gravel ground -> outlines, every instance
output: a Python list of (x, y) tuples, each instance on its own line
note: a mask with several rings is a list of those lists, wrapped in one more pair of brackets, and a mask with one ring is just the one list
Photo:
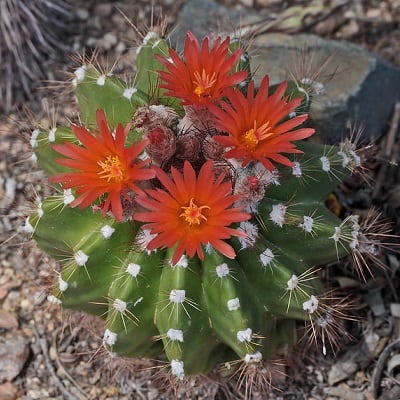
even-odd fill
[[(53, 121), (66, 124), (74, 115), (74, 106), (63, 96), (53, 107), (53, 92), (41, 91), (35, 102), (29, 102), (12, 114), (0, 116), (0, 215), (0, 400), (19, 399), (174, 399), (166, 379), (160, 372), (160, 365), (152, 361), (138, 360), (133, 363), (108, 359), (99, 349), (98, 322), (79, 314), (63, 311), (47, 302), (47, 290), (58, 266), (38, 248), (24, 231), (24, 218), (34, 206), (37, 195), (45, 196), (52, 191), (32, 159), (29, 138), (32, 126), (38, 122), (43, 126)], [(288, 371), (290, 378), (279, 384), (285, 392), (273, 391), (271, 399), (318, 399), (373, 400), (371, 381), (376, 378), (376, 386), (382, 385), (382, 399), (400, 399), (400, 392), (389, 376), (399, 372), (400, 361), (392, 361), (393, 370), (387, 370), (388, 360), (394, 360), (389, 345), (398, 343), (400, 337), (399, 280), (400, 261), (397, 255), (386, 253), (383, 260), (390, 266), (387, 271), (379, 270), (374, 278), (352, 288), (363, 294), (358, 323), (350, 323), (348, 328), (356, 340), (346, 344), (336, 358), (331, 355), (323, 359), (318, 351), (305, 357), (297, 350)], [(113, 64), (116, 57), (120, 59), (115, 69), (116, 74), (130, 72), (138, 35), (124, 16), (113, 7), (115, 2), (133, 24), (143, 26), (151, 24), (152, 10), (150, 1), (118, 2), (74, 0), (77, 34), (72, 35), (70, 44), (75, 53), (82, 54), (84, 48), (98, 47), (101, 63)], [(330, 38), (350, 40), (378, 53), (389, 61), (400, 67), (400, 2), (396, 0), (376, 1), (352, 1), (343, 12), (336, 12), (307, 26), (305, 30)], [(345, 183), (337, 194), (342, 207), (365, 213), (371, 203), (382, 210), (383, 214), (392, 224), (392, 233), (400, 234), (400, 175), (397, 165), (399, 158), (399, 109), (388, 123), (388, 131), (375, 145), (369, 164), (371, 179), (376, 181), (371, 188), (355, 177)], [(188, 383), (181, 393), (180, 398), (197, 399), (242, 399), (243, 393), (236, 392), (234, 382), (217, 383), (205, 377)], [(251, 7), (270, 7), (272, 13), (279, 14), (283, 2), (273, 0), (250, 2), (234, 2), (238, 8), (250, 3)], [(163, 11), (171, 27), (183, 1), (165, 1)], [(65, 60), (54, 66), (55, 79), (62, 79), (67, 71), (71, 71), (74, 60)], [(355, 283), (343, 279), (342, 285), (348, 287)], [(265, 394), (254, 393), (254, 398), (265, 398)], [(154, 15), (160, 15), (160, 8), (155, 6)], [(337, 381), (333, 383), (332, 373), (336, 373)]]

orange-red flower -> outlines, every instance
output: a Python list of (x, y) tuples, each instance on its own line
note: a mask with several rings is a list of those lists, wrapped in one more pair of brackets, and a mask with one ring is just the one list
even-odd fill
[(215, 135), (215, 140), (229, 150), (224, 155), (228, 158), (234, 158), (242, 161), (244, 167), (252, 161), (260, 161), (271, 172), (274, 168), (272, 161), (288, 166), (294, 165), (291, 161), (280, 153), (301, 153), (292, 142), (306, 138), (312, 135), (315, 130), (310, 128), (296, 128), (308, 118), (307, 114), (298, 115), (292, 118), (288, 116), (301, 104), (302, 98), (297, 98), (289, 101), (284, 95), (287, 85), (286, 81), (280, 84), (273, 94), (269, 95), (269, 79), (267, 75), (261, 82), (258, 92), (254, 96), (254, 81), (250, 82), (246, 97), (238, 89), (230, 89), (227, 102), (221, 102), (219, 108), (215, 105), (210, 106), (210, 111), (213, 115), (216, 128), (228, 135)]
[(230, 227), (231, 224), (248, 220), (251, 216), (243, 211), (243, 207), (231, 207), (241, 196), (232, 195), (232, 186), (230, 182), (223, 182), (224, 174), (215, 179), (212, 161), (207, 161), (202, 167), (197, 176), (190, 162), (185, 161), (182, 173), (173, 167), (171, 169), (171, 178), (158, 167), (156, 171), (157, 177), (165, 188), (165, 190), (160, 188), (147, 190), (148, 197), (138, 195), (137, 202), (149, 211), (134, 214), (135, 219), (146, 223), (142, 228), (150, 229), (152, 234), (157, 234), (147, 245), (148, 250), (153, 250), (159, 248), (172, 248), (176, 246), (171, 262), (175, 265), (184, 253), (190, 257), (197, 254), (200, 259), (204, 257), (202, 245), (210, 244), (215, 249), (231, 259), (235, 257), (234, 249), (223, 240), (234, 236), (246, 237), (246, 233)]
[(182, 99), (182, 104), (195, 106), (206, 105), (221, 99), (228, 88), (241, 82), (248, 76), (246, 71), (233, 72), (233, 68), (238, 61), (243, 51), (239, 49), (228, 55), (230, 41), (229, 37), (223, 41), (218, 37), (210, 50), (209, 47), (209, 40), (206, 36), (201, 45), (191, 31), (187, 31), (184, 47), (184, 59), (183, 61), (175, 50), (169, 48), (169, 53), (170, 59), (157, 56), (157, 59), (166, 67), (166, 71), (158, 71), (162, 82), (160, 87), (167, 89), (166, 95)]
[(96, 117), (99, 130), (91, 134), (86, 128), (73, 125), (72, 130), (83, 146), (68, 142), (52, 145), (53, 149), (67, 158), (55, 159), (58, 164), (71, 168), (76, 171), (57, 174), (49, 178), (51, 183), (61, 183), (64, 189), (74, 188), (78, 197), (69, 205), (84, 208), (90, 205), (99, 198), (104, 201), (101, 205), (103, 216), (110, 210), (118, 221), (123, 219), (123, 212), (121, 198), (125, 198), (128, 202), (132, 200), (128, 193), (132, 192), (138, 194), (144, 193), (136, 182), (154, 178), (155, 172), (151, 169), (147, 168), (149, 160), (142, 161), (137, 158), (147, 145), (147, 141), (143, 140), (125, 148), (125, 142), (131, 125), (124, 127), (119, 123), (114, 133), (110, 132), (104, 111), (97, 110)]

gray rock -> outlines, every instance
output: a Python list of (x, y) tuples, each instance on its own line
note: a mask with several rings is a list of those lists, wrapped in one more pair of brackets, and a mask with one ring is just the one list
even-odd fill
[(330, 143), (335, 143), (341, 140), (347, 133), (350, 126), (365, 126), (362, 138), (368, 139), (376, 138), (387, 129), (387, 124), (395, 103), (400, 99), (400, 70), (373, 53), (367, 51), (361, 47), (347, 42), (325, 40), (313, 35), (300, 35), (294, 36), (282, 34), (265, 34), (256, 38), (252, 51), (252, 69), (255, 73), (254, 77), (257, 83), (266, 74), (270, 75), (271, 82), (275, 83), (295, 77), (299, 80), (308, 77), (306, 71), (316, 72), (321, 64), (328, 60), (321, 73), (321, 77), (315, 79), (323, 84), (323, 93), (314, 97), (310, 112), (310, 121), (324, 141)]
[(17, 397), (17, 389), (14, 385), (9, 382), (7, 382), (3, 384), (0, 384), (0, 400), (15, 400)]
[(182, 45), (186, 30), (190, 30), (199, 38), (212, 33), (221, 33), (234, 31), (239, 25), (254, 23), (260, 20), (260, 14), (254, 10), (245, 9), (242, 7), (229, 7), (219, 3), (214, 0), (187, 0), (178, 15), (175, 25), (174, 31), (172, 35), (172, 43), (176, 43)]
[[(354, 44), (343, 41), (326, 40), (313, 35), (291, 35), (271, 33), (257, 36), (250, 51), (255, 81), (259, 82), (263, 75), (268, 74), (272, 82), (276, 83), (286, 79), (292, 79), (293, 75), (298, 79), (304, 78), (301, 69), (316, 72), (321, 64), (330, 57), (329, 61), (317, 79), (325, 91), (314, 98), (310, 112), (309, 124), (317, 129), (318, 138), (324, 143), (336, 143), (348, 135), (350, 127), (365, 126), (362, 138), (367, 139), (375, 138), (386, 131), (388, 121), (395, 103), (400, 97), (400, 70), (376, 55)], [(260, 12), (243, 8), (226, 7), (213, 0), (187, 0), (180, 12), (172, 39), (172, 43), (177, 43), (179, 49), (183, 42), (186, 30), (190, 29), (199, 38), (211, 33), (234, 32), (236, 27), (254, 23), (260, 28), (260, 21), (265, 20), (266, 16)], [(298, 67), (301, 63), (301, 49), (305, 49), (303, 67)]]
[(29, 354), (29, 347), (25, 339), (21, 337), (10, 339), (6, 339), (0, 338), (0, 382), (11, 381), (18, 376), (26, 362)]

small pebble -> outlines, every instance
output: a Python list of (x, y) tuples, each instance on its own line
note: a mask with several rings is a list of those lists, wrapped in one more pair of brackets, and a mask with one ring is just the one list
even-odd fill
[(87, 20), (89, 17), (89, 11), (87, 9), (79, 8), (76, 11), (76, 16), (81, 20)]

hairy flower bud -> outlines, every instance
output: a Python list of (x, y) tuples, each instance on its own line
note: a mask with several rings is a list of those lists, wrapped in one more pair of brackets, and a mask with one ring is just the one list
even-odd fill
[(203, 152), (205, 159), (216, 160), (221, 160), (225, 157), (223, 157), (225, 151), (223, 147), (218, 143), (210, 136), (207, 136), (204, 140), (202, 144)]
[(178, 130), (183, 133), (194, 133), (202, 138), (206, 137), (208, 135), (217, 132), (212, 121), (210, 112), (204, 107), (199, 107), (185, 106), (185, 115), (180, 121), (178, 126)]
[(201, 145), (199, 140), (196, 136), (192, 135), (183, 135), (178, 138), (177, 145), (177, 150), (176, 154), (177, 158), (187, 159), (192, 162), (195, 162), (199, 160), (201, 155)]
[(149, 105), (151, 106), (140, 107), (137, 109), (133, 117), (133, 123), (136, 129), (141, 130), (148, 131), (158, 126), (171, 126), (173, 122), (177, 117), (176, 112), (172, 108), (161, 105)]
[(144, 136), (148, 139), (149, 143), (146, 149), (148, 154), (152, 159), (154, 163), (161, 164), (164, 162), (169, 160), (175, 153), (176, 149), (176, 138), (174, 132), (170, 129), (164, 126), (157, 126), (147, 132)]

